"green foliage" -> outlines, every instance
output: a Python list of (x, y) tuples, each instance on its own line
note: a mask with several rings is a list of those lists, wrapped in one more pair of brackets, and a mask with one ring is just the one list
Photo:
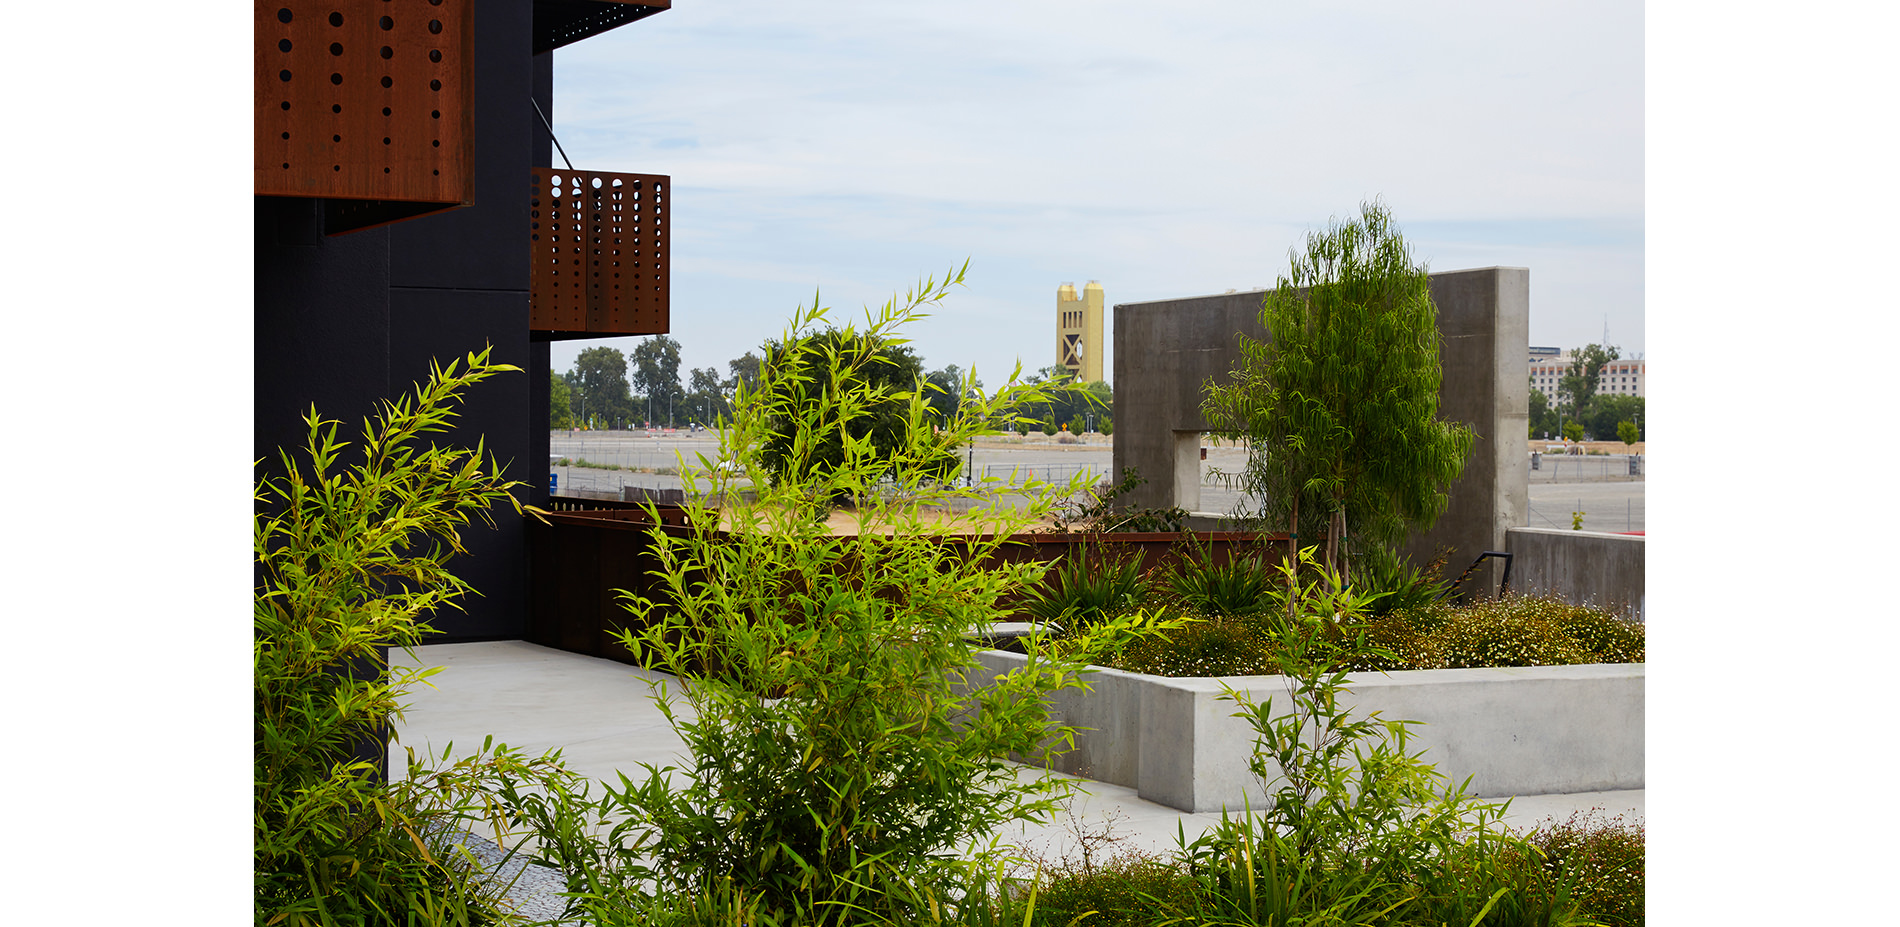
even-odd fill
[[(1597, 440), (1608, 440), (1615, 436), (1620, 436), (1619, 424), (1625, 421), (1634, 422), (1645, 418), (1645, 397), (1623, 394), (1600, 394), (1594, 396), (1577, 419), (1584, 425), (1585, 431)], [(1639, 425), (1636, 429), (1637, 440), (1641, 440), (1642, 429)]]
[(1641, 662), (1645, 653), (1643, 628), (1597, 611), (1542, 597), (1508, 597), (1442, 610), (1443, 624), (1423, 635), (1418, 644), (1418, 668), (1439, 668), (1564, 665), (1603, 662)]
[(1083, 543), (1044, 574), (1041, 582), (1029, 589), (1020, 608), (1039, 621), (1056, 625), (1068, 632), (1083, 632), (1113, 617), (1138, 610), (1147, 604), (1153, 592), (1152, 585), (1142, 571), (1142, 558), (1139, 550), (1096, 543)]
[(641, 419), (655, 423), (664, 422), (667, 427), (675, 427), (679, 418), (688, 414), (689, 410), (679, 377), (679, 343), (667, 335), (662, 334), (645, 339), (637, 345), (628, 359), (628, 367), (631, 373), (631, 386), (644, 400), (634, 411)]
[(965, 373), (957, 364), (951, 364), (925, 375), (924, 380), (927, 388), (926, 401), (934, 413), (933, 423), (939, 424), (953, 419), (968, 397), (982, 392), (983, 386), (980, 379), (976, 378), (973, 371)]
[(1098, 866), (1076, 866), (1059, 869), (1049, 874), (1039, 889), (1037, 904), (1028, 923), (1042, 927), (1066, 927), (1072, 923), (1094, 927), (1149, 927), (1162, 921), (1166, 912), (1194, 909), (1196, 883), (1184, 869), (1164, 859), (1138, 853), (1130, 853), (1112, 858)]
[(1273, 609), (1283, 604), (1278, 570), (1270, 563), (1270, 554), (1263, 549), (1248, 552), (1231, 548), (1228, 557), (1217, 563), (1210, 545), (1203, 544), (1191, 533), (1177, 548), (1176, 555), (1162, 568), (1161, 583), (1181, 606), (1204, 616), (1249, 616)]
[(573, 428), (579, 420), (572, 409), (573, 398), (566, 380), (558, 374), (550, 371), (550, 390), (549, 427), (557, 429)]
[[(1377, 607), (1393, 594), (1354, 585), (1366, 601), (1365, 646), (1355, 651), (1349, 668), (1357, 671), (1646, 662), (1645, 627), (1596, 608), (1572, 605), (1551, 597), (1519, 596), (1461, 606), (1431, 599), (1378, 613)], [(1258, 675), (1279, 672), (1270, 657), (1280, 632), (1282, 592), (1274, 588), (1270, 605), (1243, 618), (1200, 621), (1147, 638), (1113, 658), (1115, 668), (1164, 676)], [(1443, 581), (1429, 580), (1414, 588), (1441, 589)]]
[[(680, 677), (661, 704), (693, 755), (683, 769), (647, 769), (647, 779), (610, 787), (591, 813), (605, 820), (631, 821), (612, 856), (643, 855), (673, 899), (701, 899), (722, 922), (919, 921), (954, 907), (962, 887), (981, 881), (993, 854), (970, 850), (975, 837), (1004, 822), (1047, 813), (1061, 779), (1020, 780), (1006, 756), (1068, 741), (1069, 731), (1047, 731), (1042, 694), (1079, 685), (1086, 662), (1166, 623), (1128, 615), (1060, 643), (1031, 637), (1027, 665), (984, 688), (960, 684), (974, 657), (963, 635), (1006, 614), (998, 601), (1037, 579), (1040, 565), (996, 563), (991, 556), (1014, 530), (1045, 514), (1052, 498), (1040, 484), (952, 487), (937, 480), (942, 454), (1048, 395), (1048, 388), (1011, 382), (989, 396), (971, 396), (937, 434), (921, 391), (871, 376), (886, 348), (904, 344), (897, 332), (962, 276), (931, 282), (867, 315), (866, 329), (812, 334), (827, 310), (801, 310), (754, 389), (741, 388), (718, 454), (742, 472), (684, 473), (688, 499), (726, 498), (723, 512), (689, 500), (689, 529), (653, 529), (660, 597), (629, 597), (633, 620), (621, 639), (643, 663)], [(995, 489), (1026, 492), (1030, 510), (977, 509), (972, 524), (947, 526), (931, 516), (958, 499), (984, 500)], [(861, 526), (855, 535), (835, 537), (809, 516), (812, 499), (855, 499)], [(585, 848), (571, 880), (640, 905), (626, 880), (592, 878)], [(900, 423), (881, 447), (859, 422), (891, 414)], [(741, 478), (756, 486), (756, 500), (724, 492)], [(827, 466), (810, 465), (822, 449), (836, 449)]]
[(1119, 533), (1177, 533), (1185, 531), (1186, 510), (1176, 507), (1161, 509), (1130, 508), (1121, 505), (1116, 501), (1146, 481), (1133, 466), (1123, 469), (1120, 481), (1105, 487), (1089, 487), (1058, 505), (1058, 523), (1067, 530), (1079, 525), (1091, 534)]
[[(865, 442), (875, 457), (891, 460), (901, 449), (931, 442), (913, 433), (914, 429), (931, 430), (927, 418), (912, 422), (909, 412), (913, 397), (923, 398), (921, 361), (904, 340), (889, 340), (874, 328), (861, 333), (847, 326), (768, 343), (757, 389), (775, 391), (763, 401), (780, 410), (763, 442), (763, 459), (774, 482), (789, 485), (825, 483), (831, 473), (844, 469), (852, 442)], [(847, 417), (812, 429), (791, 414), (795, 410), (830, 404)], [(946, 479), (957, 467), (956, 445), (938, 442), (930, 470), (934, 479)], [(833, 396), (849, 394), (860, 404), (845, 410)]]
[(1369, 605), (1369, 614), (1376, 618), (1393, 612), (1428, 608), (1450, 593), (1453, 583), (1443, 578), (1443, 569), (1451, 551), (1447, 549), (1440, 551), (1437, 557), (1422, 566), (1414, 566), (1398, 555), (1383, 547), (1371, 547), (1359, 551), (1355, 561), (1356, 566), (1354, 584), (1360, 591), (1373, 597)]
[(1562, 433), (1563, 437), (1573, 442), (1582, 441), (1584, 437), (1584, 428), (1582, 424), (1574, 420), (1567, 421), (1563, 424)]
[(1053, 436), (1058, 433), (1059, 429), (1053, 419), (1042, 422), (1040, 429), (1042, 433), (1048, 436)]
[(1241, 361), (1228, 385), (1207, 384), (1204, 412), (1220, 436), (1250, 439), (1250, 457), (1244, 476), (1248, 490), (1263, 499), (1262, 519), (1298, 533), (1300, 517), (1327, 523), (1327, 564), (1343, 571), (1340, 548), (1349, 530), (1356, 540), (1396, 547), (1409, 527), (1429, 527), (1447, 506), (1446, 486), (1461, 473), (1475, 439), (1470, 427), (1438, 419), (1439, 341), (1426, 267), (1415, 263), (1387, 208), (1376, 202), (1363, 205), (1360, 217), (1307, 236), (1305, 253), (1291, 253), (1291, 269), (1264, 298), (1259, 320), (1271, 336), (1263, 341), (1241, 336)]
[(338, 422), (306, 414), (307, 441), (301, 457), (280, 450), (275, 473), (261, 474), (255, 487), (254, 546), (258, 578), (254, 606), (254, 883), (257, 920), (288, 924), (481, 922), (496, 900), (446, 846), (448, 828), (481, 818), (501, 826), (503, 811), (484, 799), (500, 779), (559, 777), (558, 757), (528, 761), (502, 747), (432, 771), (411, 761), (409, 780), (392, 784), (358, 750), (383, 750), (389, 719), (400, 716), (402, 694), (434, 672), (387, 667), (382, 648), (415, 646), (430, 629), (422, 622), (437, 609), (452, 608), (471, 589), (446, 566), (463, 549), (460, 532), (474, 520), (492, 524), (491, 508), (503, 502), (520, 512), (500, 463), (481, 451), (424, 445), (427, 436), (447, 431), (455, 415), (451, 407), (465, 389), (512, 366), (489, 363), (486, 350), (432, 371), (428, 380), (369, 419), (355, 448), (338, 438)]
[(577, 357), (569, 385), (576, 387), (575, 399), (579, 406), (575, 410), (591, 428), (597, 424), (610, 427), (624, 425), (634, 419), (634, 409), (627, 377), (627, 360), (619, 350), (606, 347), (584, 348)]
[[(1487, 840), (1503, 808), (1469, 799), (1409, 749), (1409, 722), (1354, 714), (1339, 705), (1350, 667), (1373, 654), (1363, 631), (1367, 599), (1327, 573), (1308, 548), (1298, 564), (1281, 565), (1296, 603), (1288, 632), (1279, 637), (1274, 656), (1288, 687), (1288, 701), (1276, 712), (1273, 698), (1257, 704), (1231, 688), (1227, 695), (1257, 734), (1250, 767), (1266, 788), (1270, 803), (1259, 813), (1227, 818), (1205, 837), (1182, 848), (1196, 872), (1208, 876), (1222, 915), (1252, 923), (1362, 923), (1400, 911), (1415, 900), (1420, 874), (1459, 849), (1472, 833)], [(1302, 583), (1301, 566), (1317, 576)]]
[(1528, 430), (1530, 438), (1545, 438), (1561, 432), (1557, 413), (1549, 399), (1541, 390), (1533, 387), (1530, 392), (1529, 403)]
[(1577, 895), (1574, 876), (1549, 870), (1535, 844), (1521, 839), (1481, 834), (1426, 864), (1417, 877), (1415, 895), (1406, 920), (1420, 924), (1481, 924), (1496, 927), (1588, 927), (1594, 923)]
[(1261, 634), (1255, 625), (1228, 617), (1198, 620), (1132, 644), (1112, 658), (1108, 665), (1116, 669), (1169, 677), (1210, 677), (1272, 674), (1276, 672), (1273, 637)]
[(722, 418), (730, 415), (730, 406), (727, 397), (729, 384), (720, 380), (715, 369), (710, 367), (690, 370), (691, 387), (683, 400), (685, 410), (682, 416), (707, 427), (713, 427)]
[(1604, 927), (1639, 927), (1644, 923), (1646, 880), (1646, 839), (1644, 825), (1625, 822), (1620, 816), (1607, 820), (1593, 812), (1572, 814), (1567, 820), (1534, 832), (1529, 840), (1542, 854), (1541, 861), (1551, 875), (1569, 883), (1584, 912)]
[[(1565, 401), (1566, 407), (1573, 417), (1580, 416), (1591, 404), (1600, 384), (1602, 367), (1619, 358), (1619, 348), (1613, 346), (1607, 347), (1593, 343), (1576, 352), (1573, 362), (1559, 381), (1559, 394)], [(1610, 433), (1606, 430), (1597, 433), (1602, 434)]]
[(1629, 420), (1623, 420), (1616, 423), (1616, 434), (1619, 440), (1627, 445), (1632, 445), (1640, 441), (1640, 434), (1634, 422)]

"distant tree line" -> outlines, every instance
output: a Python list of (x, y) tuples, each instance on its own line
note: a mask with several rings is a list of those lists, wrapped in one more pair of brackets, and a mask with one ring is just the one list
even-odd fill
[(1620, 357), (1620, 348), (1591, 344), (1574, 353), (1574, 362), (1559, 379), (1555, 396), (1548, 396), (1533, 385), (1530, 396), (1529, 437), (1536, 438), (1568, 437), (1572, 440), (1619, 440), (1619, 424), (1629, 422), (1634, 427), (1637, 440), (1645, 440), (1646, 426), (1643, 397), (1624, 394), (1602, 394), (1598, 392), (1603, 368)]
[[(756, 385), (761, 369), (780, 349), (772, 340), (727, 362), (727, 375), (722, 377), (714, 367), (689, 370), (683, 383), (680, 373), (680, 343), (665, 334), (642, 341), (629, 355), (609, 346), (582, 349), (572, 368), (564, 373), (550, 372), (550, 423), (553, 428), (628, 428), (650, 423), (657, 427), (679, 427), (696, 423), (710, 427), (729, 414), (739, 384)], [(883, 361), (874, 368), (888, 383), (921, 386), (938, 422), (953, 418), (971, 391), (983, 390), (982, 382), (954, 364), (927, 371), (923, 360), (910, 346), (878, 344), (872, 348)], [(1028, 411), (1029, 424), (998, 423), (999, 428), (1082, 431), (1091, 429), (1107, 432), (1111, 427), (1112, 389), (1104, 382), (1089, 384), (1085, 396), (1072, 391), (1057, 392), (1053, 401)], [(1072, 378), (1068, 370), (1058, 366), (1030, 375), (1029, 382), (1064, 382)]]

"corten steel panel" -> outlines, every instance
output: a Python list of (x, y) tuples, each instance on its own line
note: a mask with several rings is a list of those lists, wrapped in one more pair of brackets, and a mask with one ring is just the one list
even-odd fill
[(532, 52), (537, 55), (663, 11), (670, 8), (670, 0), (536, 0), (534, 7), (534, 30)]
[(442, 208), (472, 203), (473, 183), (472, 83), (473, 0), (256, 0), (254, 34), (255, 192), (259, 195), (308, 197), (377, 202), (383, 207), (330, 210), (330, 232), (341, 222), (365, 228), (418, 213), (417, 203)]
[(530, 330), (561, 336), (658, 334), (669, 331), (668, 221), (670, 177), (658, 175), (534, 168), (530, 173)]

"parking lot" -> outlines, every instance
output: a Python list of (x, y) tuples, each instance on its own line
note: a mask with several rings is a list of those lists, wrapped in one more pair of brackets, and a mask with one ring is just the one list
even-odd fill
[[(561, 492), (619, 493), (623, 486), (678, 489), (682, 484), (676, 473), (680, 464), (697, 469), (700, 455), (712, 461), (718, 454), (717, 436), (713, 433), (600, 431), (586, 432), (552, 432), (551, 453), (557, 457), (623, 467), (617, 470), (568, 465), (551, 468)], [(1582, 530), (1611, 532), (1644, 531), (1645, 476), (1628, 476), (1628, 460), (1622, 456), (1543, 456), (1538, 469), (1530, 472), (1528, 526), (1570, 530), (1573, 512), (1582, 511)], [(1049, 482), (1064, 482), (1080, 471), (1100, 481), (1112, 479), (1112, 438), (1097, 435), (1085, 436), (1076, 444), (1061, 444), (1039, 434), (1030, 440), (985, 439), (965, 453), (966, 472), (1001, 477), (1014, 470)], [(1224, 513), (1246, 510), (1249, 506), (1238, 479), (1247, 459), (1245, 448), (1211, 443), (1202, 470), (1201, 511)]]

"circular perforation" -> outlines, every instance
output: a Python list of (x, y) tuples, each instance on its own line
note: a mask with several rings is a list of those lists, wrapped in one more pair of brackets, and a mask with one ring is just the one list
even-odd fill
[[(290, 183), (273, 179), (259, 191), (369, 199), (460, 199), (465, 166), (457, 161), (466, 150), (460, 135), (466, 123), (443, 115), (457, 113), (464, 104), (460, 50), (467, 37), (467, 0), (434, 0), (425, 11), (419, 0), (330, 0), (322, 6), (291, 0), (259, 10), (255, 22), (260, 89), (265, 81), (280, 91), (257, 108), (258, 164), (273, 172), (321, 171), (326, 179)], [(450, 168), (456, 187), (441, 187)]]

